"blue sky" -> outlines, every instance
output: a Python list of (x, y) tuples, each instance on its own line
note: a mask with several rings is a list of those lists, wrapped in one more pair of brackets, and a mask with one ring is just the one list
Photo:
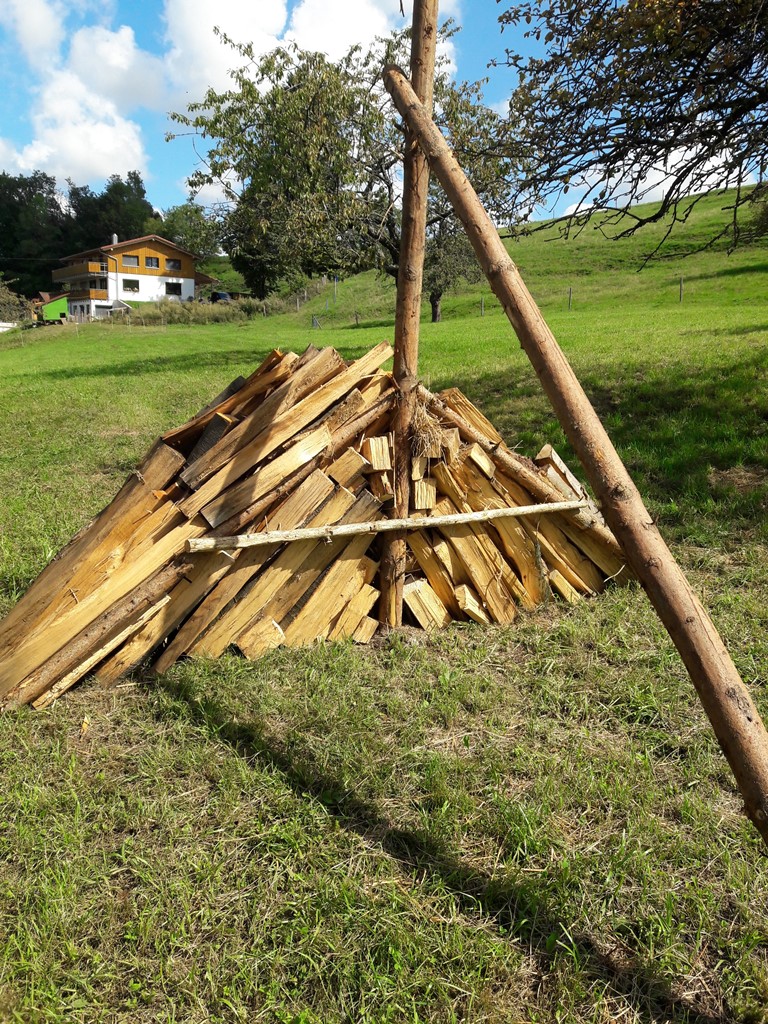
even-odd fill
[[(290, 37), (307, 49), (319, 49), (337, 57), (355, 42), (365, 43), (410, 21), (410, 0), (404, 4), (408, 18), (401, 17), (399, 0), (43, 0), (41, 0), (0, 0), (0, 169), (16, 175), (41, 170), (55, 176), (63, 188), (67, 178), (100, 191), (108, 175), (141, 172), (150, 202), (162, 210), (186, 200), (185, 179), (194, 169), (196, 158), (190, 140), (165, 141), (168, 110), (182, 110), (208, 87), (225, 88), (233, 54), (214, 37), (214, 26), (264, 52)], [(497, 18), (504, 5), (491, 0), (443, 0), (440, 17), (452, 16), (463, 28), (453, 42), (452, 56), (458, 78), (469, 79), (491, 76), (485, 101), (502, 105), (514, 82), (508, 69), (487, 70), (488, 60), (503, 57), (505, 45), (513, 45), (509, 30), (502, 36)]]

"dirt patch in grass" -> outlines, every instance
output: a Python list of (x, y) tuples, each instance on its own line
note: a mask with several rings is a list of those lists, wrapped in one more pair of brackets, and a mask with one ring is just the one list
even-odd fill
[(722, 470), (711, 468), (708, 474), (708, 481), (711, 487), (723, 489), (732, 489), (741, 494), (749, 494), (768, 483), (768, 469), (758, 466), (741, 465)]

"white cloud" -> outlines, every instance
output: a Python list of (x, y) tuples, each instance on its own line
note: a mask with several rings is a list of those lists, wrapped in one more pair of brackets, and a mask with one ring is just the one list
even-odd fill
[(338, 59), (355, 44), (368, 45), (375, 37), (386, 35), (394, 26), (394, 20), (387, 8), (398, 5), (367, 0), (302, 0), (293, 12), (287, 37), (293, 39), (303, 49), (325, 52), (333, 59)]
[(65, 5), (59, 0), (0, 0), (0, 23), (14, 33), (27, 60), (32, 67), (46, 67), (58, 53), (62, 34), (62, 27), (66, 13)]
[(62, 180), (70, 176), (78, 184), (106, 178), (112, 174), (124, 175), (134, 169), (146, 174), (148, 162), (138, 125), (121, 115), (114, 104), (94, 91), (76, 75), (67, 71), (52, 73), (40, 95), (38, 109), (32, 118), (35, 140), (17, 153), (16, 161), (21, 171), (28, 172), (40, 168)]
[(93, 68), (98, 68), (98, 92), (101, 96), (114, 101), (124, 110), (132, 110), (142, 106), (153, 109), (166, 109), (167, 87), (164, 64), (161, 58), (152, 55), (137, 47), (133, 28), (122, 24), (115, 32), (99, 26), (82, 28), (72, 36), (68, 60), (68, 70), (85, 82), (94, 82)]
[[(393, 31), (407, 27), (411, 24), (412, 2), (404, 3), (405, 16), (400, 11), (400, 0), (301, 0), (293, 9), (286, 38), (295, 41), (302, 49), (325, 52), (333, 59), (337, 59), (358, 43), (364, 50), (378, 37), (387, 36)], [(439, 55), (447, 60), (448, 71), (456, 71), (455, 44), (450, 40), (439, 45)], [(460, 0), (445, 0), (440, 9), (440, 21), (459, 15)]]
[(277, 46), (287, 20), (287, 0), (221, 0), (213, 5), (207, 0), (165, 0), (166, 37), (170, 47), (166, 60), (171, 79), (184, 94), (187, 102), (200, 99), (209, 86), (219, 91), (231, 85), (228, 72), (239, 60), (235, 51), (225, 45), (213, 31), (216, 27), (236, 42), (251, 43), (256, 54), (262, 54)]

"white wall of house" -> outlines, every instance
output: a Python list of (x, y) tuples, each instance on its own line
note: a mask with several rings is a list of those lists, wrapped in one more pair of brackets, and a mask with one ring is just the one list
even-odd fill
[[(157, 301), (168, 298), (172, 301), (186, 301), (194, 298), (194, 279), (175, 276), (135, 274), (121, 272), (109, 276), (108, 283), (110, 300), (116, 298), (126, 301)], [(117, 279), (117, 294), (113, 294), (115, 283), (115, 275)]]
[(118, 299), (127, 302), (137, 301), (142, 302), (159, 301), (164, 299), (183, 302), (194, 299), (195, 288), (193, 279), (174, 276), (135, 273), (111, 272), (106, 277), (108, 300), (88, 299), (68, 300), (68, 315), (74, 319), (103, 318), (110, 314), (112, 301)]

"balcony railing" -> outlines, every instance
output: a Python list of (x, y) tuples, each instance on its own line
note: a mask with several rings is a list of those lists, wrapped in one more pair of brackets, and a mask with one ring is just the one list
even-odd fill
[(94, 275), (103, 276), (107, 275), (108, 271), (108, 264), (95, 261), (89, 261), (63, 267), (52, 272), (52, 278), (55, 283), (64, 282)]
[(77, 301), (100, 300), (108, 300), (108, 294), (106, 290), (98, 289), (88, 289), (79, 288), (75, 289), (70, 289), (67, 293), (67, 298), (69, 302)]

